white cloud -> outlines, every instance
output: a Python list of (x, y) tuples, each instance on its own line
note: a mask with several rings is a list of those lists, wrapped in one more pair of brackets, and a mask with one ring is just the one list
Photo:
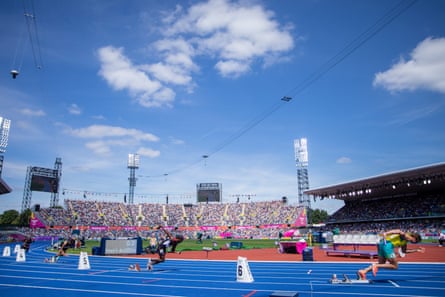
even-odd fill
[(191, 57), (195, 55), (195, 50), (190, 42), (180, 37), (173, 39), (162, 39), (154, 43), (154, 47), (155, 47), (157, 51), (161, 52), (166, 54), (166, 59), (169, 63), (176, 64), (180, 64), (187, 68), (192, 70), (196, 70), (197, 66), (192, 61)]
[(160, 151), (156, 150), (155, 150), (148, 148), (141, 147), (137, 152), (137, 154), (151, 158), (154, 158), (160, 156)]
[(31, 116), (35, 116), (39, 117), (44, 116), (47, 114), (42, 110), (33, 110), (28, 108), (24, 108), (20, 110), (20, 113), (24, 115)]
[(193, 5), (186, 10), (178, 5), (173, 13), (161, 15), (165, 28), (162, 32), (165, 37), (152, 44), (151, 48), (157, 51), (154, 56), (159, 56), (163, 59), (154, 63), (145, 63), (133, 64), (131, 60), (123, 54), (123, 49), (110, 46), (99, 48), (98, 53), (101, 64), (100, 74), (115, 90), (126, 90), (144, 107), (158, 107), (165, 106), (170, 107), (176, 95), (169, 85), (184, 86), (189, 93), (196, 87), (191, 74), (200, 70), (194, 60), (197, 56), (213, 59), (216, 70), (224, 77), (237, 77), (249, 72), (252, 68), (253, 61), (261, 61), (265, 67), (286, 60), (282, 56), (294, 47), (294, 43), (290, 31), (292, 27), (287, 25), (282, 27), (275, 19), (273, 13), (253, 1), (242, 2), (234, 2), (227, 0), (210, 0)]
[[(251, 62), (258, 58), (264, 59), (264, 63), (272, 61), (279, 61), (276, 56), (292, 49), (294, 45), (292, 37), (289, 32), (291, 27), (281, 29), (278, 22), (274, 21), (274, 14), (261, 6), (252, 2), (233, 2), (225, 0), (212, 0), (197, 4), (191, 7), (184, 13), (182, 9), (177, 9), (172, 16), (166, 19), (168, 28), (165, 32), (167, 37), (178, 36), (184, 37), (191, 35), (188, 41), (196, 47), (196, 54), (206, 55), (217, 59), (215, 66), (222, 76), (238, 76), (249, 71)], [(243, 66), (240, 70), (231, 66), (237, 64)], [(269, 56), (275, 56), (274, 59), (268, 59)]]
[(377, 73), (373, 82), (374, 86), (381, 86), (391, 91), (416, 90), (421, 89), (445, 93), (445, 38), (428, 38), (417, 45), (410, 55), (410, 59), (406, 61), (402, 59), (388, 70), (384, 72)]
[(106, 155), (110, 153), (111, 151), (111, 149), (108, 143), (103, 141), (95, 141), (93, 142), (87, 142), (85, 145), (87, 148), (91, 150), (95, 153), (101, 155)]
[(228, 61), (219, 61), (215, 66), (215, 68), (219, 70), (220, 74), (225, 77), (231, 76), (236, 77), (246, 72), (250, 69), (249, 64), (241, 61), (230, 60)]
[(180, 139), (178, 139), (174, 137), (169, 137), (171, 143), (177, 145), (181, 145), (185, 144), (185, 141)]
[(181, 85), (185, 85), (191, 81), (191, 76), (184, 72), (183, 68), (170, 64), (166, 64), (161, 62), (159, 63), (153, 64), (142, 67), (151, 73), (151, 74), (159, 80), (167, 83), (171, 83)]
[(339, 164), (348, 164), (352, 162), (352, 160), (350, 158), (346, 157), (339, 157), (341, 158), (337, 159), (336, 163)]
[(143, 69), (134, 65), (123, 53), (123, 49), (110, 46), (99, 48), (98, 53), (101, 64), (101, 68), (99, 73), (115, 90), (127, 90), (143, 107), (155, 107), (170, 106), (175, 96), (174, 92), (164, 86), (157, 80), (151, 79)]
[[(88, 127), (76, 129), (66, 128), (65, 132), (76, 137), (84, 139), (92, 139), (92, 141), (88, 141), (84, 146), (96, 154), (107, 156), (112, 154), (113, 148), (120, 147), (125, 147), (130, 149), (141, 144), (141, 142), (156, 142), (160, 139), (155, 135), (135, 129), (129, 129), (115, 126), (99, 125), (92, 125)], [(159, 156), (160, 152), (146, 148), (140, 149), (142, 155), (148, 156), (153, 158)]]
[(139, 130), (135, 129), (129, 129), (115, 126), (101, 125), (92, 125), (85, 128), (76, 129), (72, 129), (69, 133), (73, 135), (82, 138), (95, 138), (118, 137), (129, 136), (135, 139), (142, 141), (148, 141), (155, 142), (159, 140), (159, 138), (151, 133), (145, 133)]
[(80, 108), (77, 104), (71, 104), (68, 109), (68, 112), (71, 114), (76, 115), (80, 115), (82, 112)]
[(195, 84), (192, 80), (191, 73), (199, 71), (199, 67), (193, 62), (193, 57), (195, 54), (195, 50), (190, 42), (187, 41), (180, 37), (173, 39), (163, 39), (154, 43), (154, 47), (164, 58), (163, 62), (159, 62), (151, 65), (144, 65), (143, 67), (155, 77), (164, 83), (185, 86), (188, 92), (192, 92), (195, 87)]

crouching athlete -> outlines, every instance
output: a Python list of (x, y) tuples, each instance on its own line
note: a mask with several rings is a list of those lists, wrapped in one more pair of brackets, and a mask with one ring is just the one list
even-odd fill
[(167, 230), (160, 226), (159, 229), (163, 231), (165, 234), (165, 239), (160, 242), (157, 249), (157, 253), (159, 257), (158, 259), (149, 259), (147, 265), (147, 269), (151, 271), (153, 269), (153, 265), (155, 265), (164, 262), (166, 258), (166, 254), (169, 247), (171, 246), (171, 252), (175, 252), (176, 250), (177, 245), (181, 243), (184, 239), (184, 236), (180, 234), (177, 234), (174, 236)]
[(414, 249), (407, 249), (408, 242), (413, 243), (419, 243), (421, 240), (421, 236), (416, 233), (406, 233), (400, 230), (396, 229), (397, 230), (391, 230), (384, 233), (383, 236), (378, 245), (378, 262), (374, 263), (367, 267), (358, 271), (357, 274), (360, 279), (366, 279), (366, 274), (371, 271), (375, 277), (377, 273), (379, 268), (388, 269), (398, 269), (398, 263), (397, 256), (394, 250), (396, 248), (398, 248), (398, 252), (401, 257), (404, 257), (406, 253), (421, 252), (425, 252), (425, 249), (422, 247)]
[(63, 241), (56, 255), (48, 259), (45, 259), (45, 263), (46, 262), (54, 263), (58, 261), (61, 256), (66, 256), (66, 253), (69, 248), (74, 248), (75, 246), (75, 239), (71, 237)]

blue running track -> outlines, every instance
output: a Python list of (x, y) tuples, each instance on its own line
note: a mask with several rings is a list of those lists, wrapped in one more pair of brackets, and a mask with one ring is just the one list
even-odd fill
[[(235, 296), (252, 297), (269, 296), (275, 292), (298, 292), (300, 296), (329, 296), (333, 297), (348, 296), (372, 297), (393, 296), (401, 297), (410, 296), (445, 296), (445, 263), (401, 263), (398, 271), (380, 270), (376, 278), (369, 275), (373, 282), (369, 284), (332, 284), (328, 281), (335, 272), (340, 279), (344, 273), (355, 279), (355, 272), (366, 264), (360, 263), (292, 262), (261, 262), (247, 261), (255, 281), (249, 283), (237, 282), (236, 277), (236, 259), (229, 261), (168, 260), (164, 263), (154, 266), (154, 271), (128, 271), (129, 264), (139, 263), (144, 269), (148, 260), (139, 258), (88, 256), (91, 269), (79, 269), (79, 256), (73, 255), (62, 257), (58, 263), (45, 263), (44, 259), (52, 256), (44, 249), (50, 244), (47, 242), (34, 242), (24, 262), (18, 262), (14, 253), (14, 245), (10, 245), (11, 255), (0, 257), (0, 296), (62, 297), (139, 296), (175, 297), (189, 296), (194, 297), (231, 297)], [(2, 252), (6, 245), (0, 245)]]

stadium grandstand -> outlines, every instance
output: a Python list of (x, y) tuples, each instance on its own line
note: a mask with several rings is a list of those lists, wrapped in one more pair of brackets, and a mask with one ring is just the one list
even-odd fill
[(270, 237), (272, 233), (274, 237), (278, 237), (278, 232), (296, 225), (306, 213), (303, 207), (289, 205), (281, 200), (250, 203), (209, 203), (187, 204), (165, 204), (151, 203), (127, 204), (120, 202), (113, 202), (85, 200), (75, 200), (65, 199), (65, 207), (41, 208), (33, 213), (33, 220), (39, 222), (39, 226), (52, 229), (76, 228), (85, 231), (90, 235), (94, 234), (99, 237), (101, 233), (108, 232), (122, 236), (130, 236), (139, 232), (146, 233), (160, 225), (172, 228), (178, 228), (193, 234), (197, 232), (205, 232), (213, 237), (218, 236), (238, 237), (249, 238)]
[[(242, 203), (203, 202), (195, 204), (141, 203), (129, 204), (121, 202), (98, 201), (87, 199), (64, 199), (64, 207), (41, 208), (33, 213), (33, 219), (40, 222), (40, 227), (50, 230), (71, 229), (81, 229), (88, 238), (99, 237), (108, 232), (116, 236), (129, 236), (140, 234), (147, 236), (156, 226), (161, 225), (172, 228), (178, 228), (186, 232), (190, 238), (198, 232), (203, 232), (212, 237), (226, 235), (244, 238), (277, 238), (279, 233), (294, 227), (305, 227), (300, 224), (302, 216), (306, 219), (306, 211), (303, 206), (289, 204), (283, 200)], [(378, 233), (389, 228), (415, 229), (425, 234), (435, 234), (444, 227), (445, 211), (445, 163), (391, 173), (321, 188), (306, 190), (305, 194), (309, 195), (314, 199), (340, 199), (344, 201), (344, 206), (329, 217), (321, 231), (331, 231), (338, 228), (342, 232), (369, 232)]]
[(11, 192), (12, 190), (8, 185), (2, 178), (1, 176), (2, 174), (3, 162), (4, 158), (1, 154), (0, 157), (0, 195), (2, 194), (6, 194)]
[(309, 195), (316, 199), (340, 199), (344, 201), (344, 206), (333, 214), (326, 223), (326, 227), (330, 229), (337, 228), (341, 230), (356, 231), (379, 231), (391, 228), (414, 229), (428, 229), (435, 230), (445, 227), (445, 162), (433, 165), (395, 172), (344, 183), (305, 191), (305, 194)]
[(2, 194), (6, 194), (11, 192), (12, 191), (10, 187), (8, 185), (1, 177), (0, 175), (0, 195)]

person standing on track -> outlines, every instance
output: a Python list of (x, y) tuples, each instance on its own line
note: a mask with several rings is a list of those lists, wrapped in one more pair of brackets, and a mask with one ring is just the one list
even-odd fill
[(31, 245), (33, 241), (32, 237), (31, 236), (27, 236), (24, 240), (22, 245), (21, 248), (25, 250), (26, 253), (28, 253)]
[(415, 243), (419, 243), (421, 240), (421, 236), (416, 233), (406, 233), (398, 229), (394, 229), (383, 233), (383, 237), (380, 241), (378, 245), (378, 262), (374, 263), (367, 267), (358, 271), (357, 274), (359, 279), (366, 280), (366, 274), (371, 271), (375, 277), (377, 273), (379, 268), (390, 269), (398, 270), (398, 262), (396, 254), (393, 248), (399, 248), (399, 253), (401, 257), (404, 257), (406, 253), (421, 252), (425, 252), (425, 249), (422, 247), (415, 249), (407, 249), (408, 242)]
[(160, 258), (156, 259), (151, 259), (150, 257), (147, 264), (147, 268), (150, 272), (153, 268), (153, 264), (154, 265), (164, 262), (166, 257), (167, 250), (171, 245), (171, 252), (175, 252), (176, 250), (177, 245), (181, 243), (184, 239), (183, 235), (177, 233), (174, 237), (168, 230), (164, 229), (161, 225), (157, 228), (161, 230), (165, 233), (165, 239), (160, 242), (158, 246), (157, 252)]
[(445, 242), (445, 230), (441, 230), (440, 234), (439, 235), (439, 247), (440, 247), (444, 246)]

